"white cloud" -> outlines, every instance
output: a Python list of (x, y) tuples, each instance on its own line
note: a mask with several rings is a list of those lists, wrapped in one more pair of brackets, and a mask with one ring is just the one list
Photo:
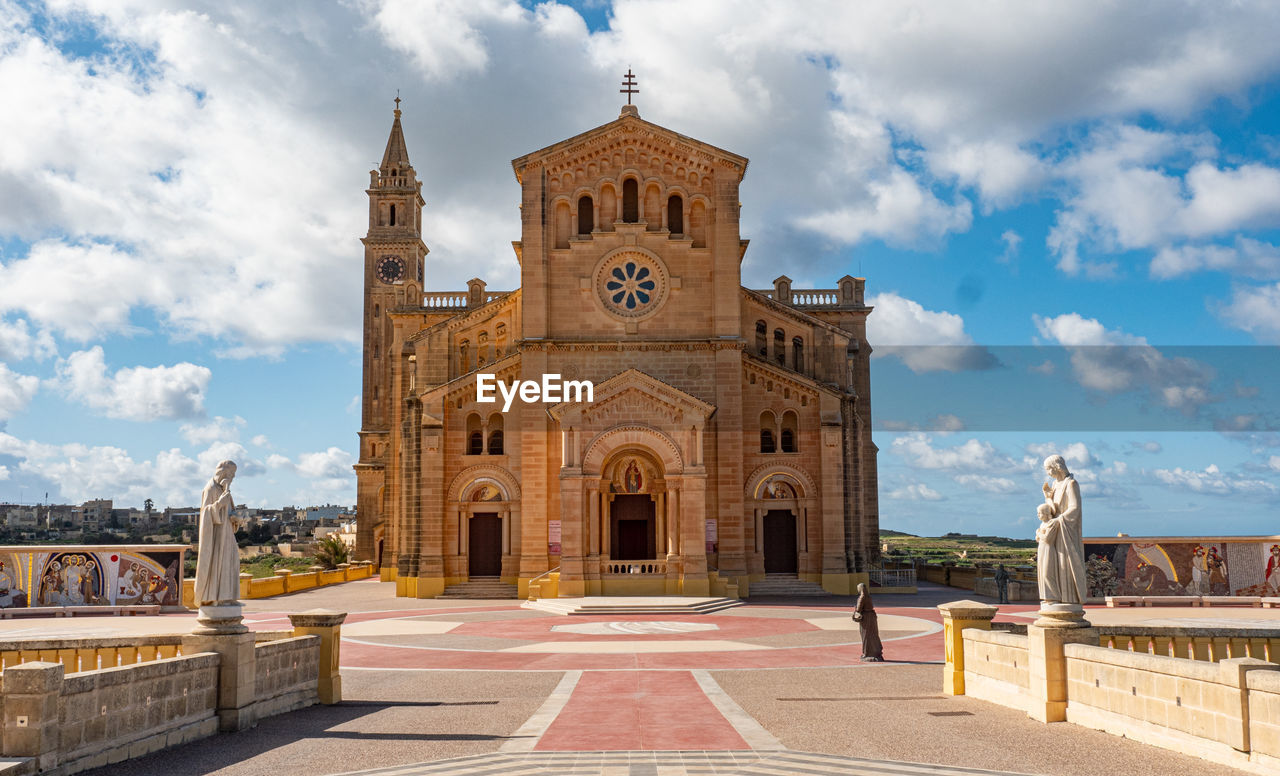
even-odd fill
[(1280, 343), (1280, 282), (1275, 284), (1254, 287), (1246, 286), (1237, 286), (1234, 290), (1231, 300), (1218, 311), (1225, 322), (1249, 333), (1262, 342)]
[(1227, 496), (1267, 496), (1280, 493), (1280, 488), (1271, 482), (1245, 476), (1223, 472), (1215, 465), (1210, 465), (1204, 471), (1185, 470), (1181, 468), (1153, 470), (1153, 474), (1156, 480), (1167, 486), (1199, 493)]
[(0, 318), (0, 361), (14, 362), (30, 358), (41, 361), (58, 353), (52, 336), (47, 331), (42, 329), (33, 334), (26, 320), (21, 318), (11, 321)]
[(354, 477), (352, 467), (356, 461), (354, 457), (347, 451), (337, 447), (330, 447), (325, 452), (307, 453), (298, 456), (296, 467), (299, 473), (306, 477), (315, 478)]
[(122, 368), (108, 375), (102, 348), (95, 346), (86, 351), (77, 351), (59, 362), (57, 384), (71, 398), (109, 417), (140, 421), (197, 417), (204, 414), (205, 391), (213, 374), (208, 368), (185, 362), (170, 366)]
[(1150, 266), (1151, 277), (1163, 279), (1173, 278), (1205, 270), (1226, 272), (1236, 275), (1255, 279), (1268, 280), (1280, 277), (1280, 247), (1244, 237), (1237, 237), (1233, 245), (1185, 245), (1162, 248), (1153, 259)]
[(10, 478), (10, 474), (9, 470), (6, 466), (0, 465), (0, 481), (8, 480)]
[(267, 448), (271, 447), (269, 438), (264, 434), (254, 435), (251, 442), (255, 447), (263, 448)]
[(1208, 390), (1215, 373), (1210, 366), (1186, 357), (1166, 357), (1143, 338), (1107, 328), (1096, 319), (1085, 318), (1077, 313), (1070, 313), (1051, 318), (1033, 315), (1033, 323), (1041, 336), (1068, 348), (1075, 378), (1083, 387), (1107, 393), (1147, 390), (1160, 405), (1187, 413), (1195, 413), (1201, 406), (1217, 400)]
[(13, 417), (26, 408), (38, 391), (40, 382), (39, 378), (14, 372), (4, 363), (0, 361), (0, 421)]
[(1280, 456), (1274, 456), (1274, 455), (1269, 458), (1268, 463), (1269, 468), (1275, 471), (1280, 472)]
[(953, 478), (958, 484), (967, 489), (996, 494), (1012, 494), (1029, 490), (1019, 485), (1009, 478), (988, 476), (976, 474), (957, 475)]
[(1051, 443), (1035, 444), (1027, 445), (1026, 450), (1035, 456), (1034, 467), (1039, 470), (1044, 459), (1052, 455), (1061, 455), (1067, 463), (1070, 470), (1074, 473), (1078, 467), (1088, 469), (1099, 468), (1104, 464), (1088, 449), (1087, 445), (1081, 442), (1074, 442), (1063, 446)]
[(248, 423), (244, 418), (237, 416), (230, 418), (217, 416), (208, 422), (203, 424), (187, 423), (180, 426), (179, 433), (190, 443), (198, 446), (209, 445), (216, 442), (239, 441), (241, 429)]
[(999, 263), (1006, 264), (1012, 263), (1018, 256), (1022, 241), (1022, 237), (1016, 232), (1010, 229), (1003, 232), (1000, 238), (1004, 246), (1003, 252), (996, 259)]
[(943, 495), (923, 483), (912, 483), (885, 493), (887, 498), (899, 500), (924, 501), (938, 501), (946, 499)]
[(964, 329), (964, 322), (961, 316), (944, 311), (927, 310), (920, 303), (891, 292), (871, 296), (866, 302), (876, 309), (867, 322), (868, 339), (875, 350), (873, 357), (894, 356), (899, 358), (915, 373), (989, 368), (995, 365), (994, 356), (984, 348), (974, 345), (972, 339)]
[(880, 239), (892, 245), (907, 247), (926, 246), (937, 242), (948, 233), (966, 231), (972, 222), (971, 206), (967, 200), (960, 199), (953, 204), (946, 204), (903, 169), (894, 169), (887, 174), (887, 179), (865, 183), (865, 197), (862, 201), (839, 208), (797, 218), (797, 225), (816, 232), (838, 243), (853, 244), (870, 239)]
[(903, 457), (907, 464), (913, 468), (939, 470), (970, 470), (978, 472), (1007, 471), (1017, 468), (1016, 462), (996, 449), (990, 442), (970, 439), (958, 445), (947, 447), (934, 447), (932, 435), (925, 433), (912, 433), (894, 438), (891, 447), (892, 453)]

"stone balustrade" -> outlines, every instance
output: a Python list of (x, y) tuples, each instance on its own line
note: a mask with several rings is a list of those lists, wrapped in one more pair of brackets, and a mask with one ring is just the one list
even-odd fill
[(667, 568), (666, 559), (662, 560), (640, 560), (608, 561), (604, 563), (604, 573), (614, 575), (621, 574), (644, 575), (665, 575)]
[[(0, 642), (0, 672), (10, 667), (38, 661), (62, 664), (68, 674), (136, 664), (183, 656), (182, 635), (152, 635), (144, 636), (78, 638), (47, 638), (7, 639)], [(290, 631), (254, 631), (255, 640), (259, 642), (276, 640), (288, 637)]]

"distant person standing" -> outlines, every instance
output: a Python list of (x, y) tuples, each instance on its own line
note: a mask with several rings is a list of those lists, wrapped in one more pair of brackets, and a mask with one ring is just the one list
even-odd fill
[(878, 630), (878, 618), (865, 583), (859, 583), (857, 587), (859, 595), (852, 617), (854, 621), (858, 622), (862, 647), (862, 661), (867, 662), (883, 662), (883, 649)]
[(1009, 603), (1008, 592), (1008, 587), (1010, 575), (1004, 564), (999, 564), (994, 576), (995, 583), (998, 597), (998, 603), (1004, 604)]

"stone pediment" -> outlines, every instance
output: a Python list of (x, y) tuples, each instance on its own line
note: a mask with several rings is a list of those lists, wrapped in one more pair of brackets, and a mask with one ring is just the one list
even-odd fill
[(656, 427), (702, 427), (715, 410), (715, 406), (632, 367), (594, 386), (594, 402), (563, 402), (549, 408), (550, 414), (564, 427), (586, 428), (595, 427), (601, 428), (623, 423), (647, 423)]
[(744, 157), (639, 118), (638, 112), (625, 111), (618, 119), (513, 160), (512, 164), (518, 181), (522, 181), (526, 170), (544, 166), (550, 171), (573, 166), (607, 150), (633, 148), (647, 149), (689, 169), (701, 168), (708, 171), (715, 166), (725, 166), (735, 171), (740, 181), (749, 161)]

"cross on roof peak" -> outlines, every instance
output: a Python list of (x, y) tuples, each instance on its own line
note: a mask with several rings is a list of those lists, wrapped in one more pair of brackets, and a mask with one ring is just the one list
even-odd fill
[(629, 68), (623, 81), (624, 88), (618, 92), (627, 94), (627, 104), (632, 105), (632, 94), (639, 94), (639, 90), (635, 88), (637, 82), (634, 75)]

